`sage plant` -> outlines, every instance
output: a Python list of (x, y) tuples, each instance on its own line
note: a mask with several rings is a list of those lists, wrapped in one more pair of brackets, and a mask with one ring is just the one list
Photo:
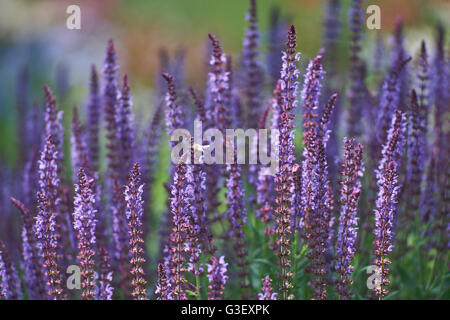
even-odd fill
[(282, 104), (280, 107), (280, 119), (279, 128), (280, 132), (279, 143), (279, 169), (276, 175), (276, 189), (277, 195), (276, 202), (277, 206), (276, 211), (276, 230), (279, 262), (281, 270), (280, 275), (280, 289), (283, 299), (291, 299), (294, 297), (288, 293), (292, 288), (291, 280), (293, 276), (291, 271), (290, 250), (290, 246), (292, 234), (291, 225), (293, 186), (293, 180), (291, 167), (295, 160), (293, 140), (294, 136), (293, 128), (294, 110), (297, 104), (297, 92), (299, 71), (297, 70), (296, 63), (299, 59), (300, 53), (296, 53), (296, 30), (294, 25), (291, 25), (288, 32), (288, 39), (286, 45), (287, 49), (283, 53), (283, 61), (282, 65), (280, 86), (282, 98)]
[(399, 159), (401, 152), (402, 129), (404, 118), (403, 113), (399, 110), (397, 110), (391, 124), (388, 134), (386, 143), (383, 145), (382, 156), (376, 171), (378, 190), (378, 196), (376, 202), (374, 236), (375, 234), (374, 247), (375, 264), (378, 268), (377, 272), (380, 277), (380, 281), (377, 285), (376, 292), (376, 296), (380, 299), (387, 295), (389, 282), (388, 278), (391, 261), (388, 256), (392, 252), (393, 244), (393, 234), (394, 219), (397, 214), (398, 193), (400, 188), (398, 179)]

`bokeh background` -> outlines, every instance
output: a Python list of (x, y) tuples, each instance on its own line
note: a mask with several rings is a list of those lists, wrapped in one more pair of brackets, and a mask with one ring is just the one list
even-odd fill
[[(121, 72), (128, 73), (131, 81), (136, 110), (141, 110), (144, 118), (149, 112), (145, 111), (154, 107), (150, 104), (158, 66), (158, 50), (166, 48), (173, 57), (180, 48), (186, 52), (186, 79), (193, 85), (205, 79), (205, 43), (209, 32), (215, 33), (221, 39), (225, 52), (237, 55), (241, 49), (244, 30), (247, 24), (245, 18), (249, 1), (241, 0), (99, 0), (94, 1), (54, 0), (0, 0), (0, 157), (13, 163), (16, 156), (14, 145), (15, 133), (15, 86), (21, 70), (26, 68), (30, 78), (32, 99), (42, 99), (41, 87), (45, 82), (56, 90), (61, 107), (65, 109), (84, 104), (87, 91), (87, 81), (91, 63), (102, 66), (107, 39), (113, 38), (117, 46)], [(420, 40), (432, 36), (435, 24), (440, 19), (448, 29), (450, 18), (450, 0), (367, 0), (364, 5), (379, 4), (382, 15), (382, 34), (387, 38), (392, 31), (396, 17), (400, 15), (404, 18), (407, 43), (411, 52), (415, 52)], [(258, 5), (258, 16), (262, 33), (262, 52), (266, 50), (265, 38), (271, 8), (276, 5), (280, 7), (282, 15), (297, 26), (299, 39), (299, 49), (303, 55), (302, 63), (306, 63), (321, 47), (323, 0), (259, 0)], [(81, 6), (82, 30), (67, 30), (66, 25), (66, 9), (71, 3)], [(346, 45), (348, 29), (346, 15), (350, 0), (344, 0), (342, 11), (344, 24), (339, 66), (345, 69), (347, 58)], [(374, 36), (377, 31), (367, 31), (366, 37)], [(70, 119), (70, 112), (65, 113), (65, 123)], [(368, 52), (373, 48), (365, 47)]]

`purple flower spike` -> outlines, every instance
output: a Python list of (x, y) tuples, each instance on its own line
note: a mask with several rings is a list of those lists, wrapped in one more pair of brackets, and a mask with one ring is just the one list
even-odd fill
[(226, 283), (228, 279), (227, 270), (228, 262), (227, 264), (223, 255), (218, 260), (213, 256), (211, 258), (211, 263), (207, 265), (207, 269), (209, 282), (208, 291), (209, 300), (223, 300), (223, 291), (224, 293)]
[(158, 296), (157, 300), (171, 300), (170, 295), (170, 284), (168, 281), (166, 271), (164, 264), (160, 263), (159, 265), (158, 263), (158, 281), (157, 286), (155, 292)]
[(277, 7), (273, 7), (270, 12), (270, 25), (269, 30), (267, 34), (268, 51), (266, 59), (268, 68), (268, 72), (270, 76), (271, 80), (271, 86), (274, 88), (277, 84), (279, 78), (281, 67), (281, 54), (284, 49), (284, 43), (283, 43), (285, 35), (286, 24), (284, 20), (280, 18), (280, 9)]
[(449, 84), (450, 76), (450, 63), (445, 51), (446, 37), (446, 28), (440, 23), (437, 30), (436, 49), (435, 55), (433, 59), (433, 99), (435, 107), (433, 117), (434, 123), (433, 136), (433, 155), (435, 167), (435, 183), (440, 201), (437, 207), (437, 220), (433, 231), (439, 234), (439, 242), (436, 248), (447, 251), (450, 246), (448, 228), (448, 178), (448, 174), (440, 174), (443, 173), (448, 173), (448, 163), (449, 155), (447, 143), (449, 139), (448, 127), (446, 130), (446, 116), (448, 108), (450, 104)]
[(378, 196), (376, 201), (375, 218), (375, 227), (374, 232), (375, 236), (374, 245), (374, 249), (375, 263), (379, 269), (378, 272), (381, 278), (375, 292), (378, 298), (382, 299), (388, 292), (389, 279), (388, 279), (390, 260), (387, 256), (392, 252), (393, 244), (393, 225), (396, 218), (396, 214), (399, 190), (400, 188), (398, 180), (399, 162), (402, 149), (401, 147), (403, 119), (403, 113), (397, 109), (388, 133), (387, 140), (383, 147), (381, 160), (376, 171), (378, 189)]
[(103, 94), (104, 116), (105, 114), (106, 129), (108, 168), (108, 175), (112, 181), (118, 178), (120, 164), (118, 158), (119, 144), (117, 140), (118, 129), (117, 120), (116, 122), (119, 100), (119, 92), (117, 80), (117, 76), (118, 70), (116, 53), (113, 41), (109, 39), (107, 53), (103, 69), (104, 83)]
[(246, 123), (249, 128), (256, 128), (258, 119), (261, 111), (261, 94), (263, 82), (263, 71), (258, 60), (259, 56), (260, 35), (256, 13), (256, 0), (250, 0), (249, 11), (247, 15), (247, 19), (249, 25), (245, 32), (243, 43), (242, 56), (242, 64), (245, 71), (243, 87), (244, 99), (244, 105), (248, 108), (246, 114)]
[(130, 87), (127, 75), (123, 75), (123, 79), (119, 107), (116, 116), (116, 120), (118, 127), (117, 138), (120, 144), (120, 162), (122, 167), (125, 166), (125, 170), (120, 170), (124, 173), (121, 181), (125, 182), (127, 178), (127, 173), (131, 168), (134, 155), (135, 139), (133, 114), (131, 109), (133, 104), (130, 92)]
[(209, 34), (209, 38), (213, 49), (210, 62), (211, 66), (211, 70), (209, 74), (209, 88), (211, 92), (214, 116), (217, 128), (223, 132), (230, 127), (230, 122), (231, 120), (226, 103), (226, 97), (229, 90), (229, 73), (225, 71), (226, 56), (222, 51), (221, 44), (215, 35)]
[[(174, 77), (167, 73), (163, 73), (162, 76), (166, 81), (168, 86), (168, 90), (166, 96), (166, 103), (167, 107), (165, 110), (166, 128), (168, 137), (171, 137), (175, 129), (179, 129), (183, 127), (183, 123), (182, 119), (183, 115), (181, 107), (177, 103), (177, 96)], [(174, 146), (177, 142), (172, 141), (170, 146)]]
[(424, 144), (426, 140), (426, 136), (423, 136), (424, 131), (423, 130), (424, 123), (421, 112), (416, 91), (412, 89), (411, 94), (411, 100), (409, 114), (410, 126), (407, 139), (409, 155), (408, 153), (407, 174), (407, 185), (404, 186), (408, 192), (407, 210), (405, 212), (409, 219), (414, 219), (416, 212), (419, 208), (422, 180), (423, 182), (424, 164), (424, 151), (425, 153)]
[(339, 298), (346, 300), (350, 298), (349, 286), (353, 283), (350, 277), (353, 271), (352, 261), (354, 256), (356, 247), (355, 243), (357, 234), (357, 228), (358, 222), (357, 211), (358, 203), (361, 192), (361, 177), (363, 173), (362, 153), (363, 149), (361, 144), (355, 145), (355, 139), (344, 138), (344, 162), (342, 165), (342, 180), (340, 181), (341, 187), (341, 208), (339, 220), (338, 232), (336, 250), (336, 270), (339, 275), (336, 286), (336, 290), (339, 294)]
[[(267, 175), (265, 171), (268, 167), (260, 166), (258, 173), (258, 179), (256, 183), (257, 194), (256, 201), (258, 206), (256, 214), (266, 225), (265, 232), (268, 235), (273, 235), (273, 213), (275, 205), (275, 180), (273, 175)], [(272, 117), (270, 127), (270, 129), (278, 129), (279, 125), (278, 121), (282, 103), (281, 88), (281, 81), (278, 81), (273, 93), (273, 96), (271, 100), (271, 111)]]
[(169, 237), (166, 260), (167, 266), (170, 272), (168, 276), (172, 290), (171, 297), (176, 300), (183, 300), (187, 299), (185, 289), (187, 282), (185, 275), (187, 269), (185, 265), (186, 263), (187, 249), (185, 243), (187, 242), (190, 226), (190, 220), (188, 215), (189, 201), (186, 197), (185, 192), (185, 187), (187, 182), (186, 171), (186, 167), (184, 164), (176, 165), (170, 192), (170, 211), (172, 218), (172, 231)]
[(137, 162), (130, 173), (129, 179), (129, 183), (125, 188), (125, 200), (127, 203), (126, 214), (128, 222), (130, 238), (129, 246), (131, 259), (130, 263), (132, 266), (131, 270), (133, 291), (132, 294), (136, 300), (147, 300), (145, 285), (146, 286), (145, 274), (143, 266), (145, 262), (144, 256), (144, 241), (142, 237), (142, 225), (143, 203), (142, 198), (143, 184), (140, 184), (140, 168)]
[(266, 277), (262, 279), (263, 285), (262, 289), (262, 293), (258, 293), (258, 299), (261, 300), (277, 300), (277, 293), (271, 291), (273, 290), (271, 284), (272, 281), (270, 277), (268, 276), (266, 276)]
[(76, 107), (73, 110), (72, 125), (71, 148), (72, 168), (74, 174), (73, 181), (77, 181), (78, 174), (81, 167), (83, 167), (86, 172), (89, 176), (93, 176), (93, 172), (91, 162), (88, 156), (88, 152), (86, 143), (85, 139), (84, 128), (79, 121), (78, 110)]
[(400, 73), (401, 71), (411, 59), (410, 57), (401, 61), (392, 68), (384, 82), (380, 98), (380, 104), (377, 122), (377, 129), (376, 131), (377, 135), (377, 139), (380, 146), (386, 142), (386, 136), (389, 129), (390, 119), (391, 119), (395, 109), (398, 105), (400, 100)]
[(20, 283), (15, 269), (7, 253), (4, 243), (0, 241), (0, 297), (4, 296), (7, 300), (17, 300), (22, 298), (21, 293)]
[(351, 67), (350, 68), (351, 86), (349, 92), (350, 107), (349, 120), (349, 127), (348, 132), (350, 136), (357, 136), (361, 134), (361, 123), (360, 123), (363, 110), (363, 97), (362, 93), (365, 87), (363, 69), (363, 62), (360, 57), (361, 51), (361, 43), (363, 32), (363, 26), (364, 12), (362, 8), (362, 4), (363, 0), (352, 0), (352, 4), (349, 10), (349, 22), (351, 34), (351, 40), (350, 49), (351, 53), (350, 60)]
[(39, 177), (38, 206), (38, 214), (36, 218), (35, 229), (35, 233), (43, 261), (43, 266), (45, 270), (45, 278), (47, 282), (49, 296), (55, 299), (62, 299), (63, 295), (63, 291), (61, 287), (61, 278), (57, 258), (56, 250), (58, 246), (57, 241), (59, 237), (56, 224), (56, 218), (58, 214), (58, 206), (61, 201), (59, 197), (58, 192), (60, 181), (58, 177), (58, 153), (52, 140), (52, 136), (47, 136), (39, 163)]
[(92, 164), (94, 172), (98, 170), (99, 162), (98, 164), (99, 156), (99, 137), (101, 110), (101, 101), (99, 80), (97, 70), (94, 64), (91, 68), (90, 86), (89, 88), (90, 92), (89, 99), (87, 106), (87, 116), (86, 127), (88, 151), (89, 158)]
[(37, 246), (33, 231), (33, 215), (25, 206), (25, 205), (16, 199), (11, 197), (10, 199), (13, 204), (21, 213), (23, 222), (22, 232), (23, 250), (23, 256), (25, 267), (25, 282), (28, 289), (28, 295), (33, 299), (43, 299), (45, 296), (45, 289), (43, 281), (43, 277), (39, 255)]
[(249, 275), (248, 268), (249, 263), (246, 258), (248, 254), (247, 249), (246, 251), (247, 244), (244, 238), (245, 234), (243, 228), (246, 224), (247, 220), (247, 213), (245, 207), (245, 196), (241, 178), (241, 166), (233, 161), (233, 164), (227, 164), (227, 171), (229, 174), (226, 184), (227, 188), (227, 217), (230, 223), (230, 231), (228, 236), (232, 243), (233, 253), (235, 257), (234, 262), (238, 267), (238, 276), (240, 280), (239, 285), (242, 290), (242, 297), (245, 298), (246, 290), (249, 286), (247, 282), (247, 279)]
[(111, 270), (111, 266), (109, 254), (106, 248), (100, 246), (98, 250), (99, 261), (99, 265), (98, 298), (100, 300), (112, 300), (114, 289), (111, 285), (113, 278), (113, 274)]
[(94, 261), (94, 250), (96, 243), (96, 239), (95, 232), (97, 220), (96, 221), (95, 195), (93, 188), (94, 180), (87, 176), (84, 169), (80, 167), (78, 174), (78, 184), (75, 185), (75, 191), (76, 195), (74, 201), (74, 228), (77, 234), (78, 244), (78, 258), (80, 262), (82, 282), (82, 291), (81, 296), (83, 300), (94, 300), (97, 289), (95, 284)]
[(302, 211), (303, 216), (302, 223), (304, 230), (303, 234), (309, 251), (307, 255), (311, 262), (307, 269), (312, 275), (313, 299), (327, 299), (327, 261), (328, 247), (331, 227), (334, 220), (332, 216), (333, 212), (333, 195), (328, 175), (328, 165), (325, 150), (329, 137), (328, 125), (337, 99), (337, 94), (332, 95), (324, 109), (321, 119), (317, 121), (317, 111), (321, 86), (320, 82), (323, 76), (323, 71), (321, 63), (323, 57), (321, 53), (310, 62), (306, 75), (302, 94), (304, 114), (304, 127), (303, 138), (304, 143), (302, 169)]
[(276, 226), (278, 254), (280, 261), (281, 272), (280, 277), (280, 289), (283, 299), (291, 299), (294, 297), (288, 293), (292, 288), (291, 280), (293, 276), (291, 270), (290, 251), (291, 233), (292, 235), (291, 224), (293, 189), (293, 176), (291, 167), (295, 160), (293, 139), (294, 135), (293, 128), (294, 110), (297, 104), (298, 72), (296, 63), (299, 59), (300, 53), (296, 53), (296, 31), (294, 25), (291, 25), (288, 32), (288, 40), (286, 44), (287, 49), (283, 53), (280, 85), (282, 100), (279, 117), (279, 128), (280, 132), (279, 141), (279, 169), (276, 175), (276, 189), (277, 195), (276, 202), (277, 206), (276, 211)]

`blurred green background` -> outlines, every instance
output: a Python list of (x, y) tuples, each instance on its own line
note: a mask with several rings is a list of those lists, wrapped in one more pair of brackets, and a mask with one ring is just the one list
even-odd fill
[[(56, 94), (60, 107), (65, 110), (64, 122), (68, 138), (72, 107), (76, 105), (83, 111), (87, 98), (90, 65), (94, 64), (101, 70), (105, 53), (107, 40), (111, 38), (115, 41), (121, 73), (127, 73), (131, 82), (135, 110), (144, 121), (151, 115), (154, 104), (152, 97), (153, 88), (158, 74), (159, 50), (164, 47), (172, 58), (180, 48), (186, 51), (186, 76), (190, 85), (199, 88), (206, 78), (206, 42), (208, 33), (215, 33), (221, 41), (225, 52), (233, 54), (235, 62), (242, 46), (242, 39), (247, 23), (245, 19), (248, 8), (248, 0), (107, 0), (85, 1), (63, 0), (0, 0), (0, 160), (14, 165), (16, 157), (17, 101), (16, 86), (21, 71), (25, 68), (28, 72), (31, 94), (28, 98), (29, 105), (34, 101), (42, 103), (42, 86), (47, 83)], [(438, 20), (449, 26), (450, 18), (450, 1), (442, 0), (366, 0), (363, 8), (376, 3), (381, 7), (382, 33), (388, 45), (396, 17), (403, 16), (409, 52), (414, 54), (423, 38), (431, 39)], [(257, 6), (262, 42), (261, 50), (263, 55), (267, 50), (266, 38), (271, 8), (278, 5), (282, 15), (288, 22), (296, 25), (298, 32), (298, 47), (302, 55), (299, 70), (303, 71), (308, 61), (322, 46), (322, 23), (325, 1), (313, 0), (258, 0)], [(347, 13), (350, 0), (342, 0), (341, 16), (343, 36), (340, 44), (339, 69), (346, 70), (348, 32)], [(73, 3), (81, 7), (81, 30), (70, 30), (66, 28), (67, 7)], [(367, 41), (364, 51), (369, 60), (373, 53), (372, 41)], [(368, 40), (376, 36), (377, 31), (365, 30)]]
[[(14, 142), (15, 96), (15, 84), (20, 70), (27, 67), (32, 85), (30, 101), (42, 98), (41, 88), (45, 82), (55, 89), (61, 106), (65, 109), (85, 103), (89, 70), (92, 62), (101, 68), (107, 40), (113, 38), (118, 49), (121, 71), (129, 74), (132, 84), (135, 107), (145, 117), (153, 106), (149, 102), (158, 66), (158, 50), (165, 47), (172, 56), (178, 48), (186, 49), (187, 73), (188, 81), (194, 85), (205, 79), (205, 43), (209, 32), (215, 33), (222, 42), (225, 52), (237, 55), (241, 48), (243, 32), (247, 24), (245, 18), (249, 2), (245, 0), (109, 0), (84, 1), (64, 0), (0, 0), (0, 137), (1, 158), (13, 163), (15, 156)], [(450, 20), (450, 2), (445, 0), (367, 0), (364, 5), (379, 4), (382, 15), (382, 32), (387, 37), (392, 30), (396, 16), (401, 15), (405, 22), (408, 45), (417, 49), (420, 39), (430, 37), (437, 20), (443, 21), (447, 27)], [(321, 46), (323, 9), (324, 1), (312, 0), (259, 0), (258, 5), (258, 16), (262, 32), (262, 52), (266, 50), (265, 38), (271, 8), (276, 5), (280, 7), (283, 16), (298, 27), (299, 49), (303, 55), (303, 65)], [(81, 7), (81, 30), (67, 30), (66, 25), (66, 7), (75, 3)], [(350, 0), (343, 0), (342, 17), (344, 34), (340, 67), (346, 66), (347, 10)], [(70, 91), (69, 97), (63, 97), (64, 93), (57, 90), (57, 78), (65, 77)], [(373, 36), (376, 32), (369, 30), (367, 37)], [(71, 118), (66, 111), (65, 121)]]

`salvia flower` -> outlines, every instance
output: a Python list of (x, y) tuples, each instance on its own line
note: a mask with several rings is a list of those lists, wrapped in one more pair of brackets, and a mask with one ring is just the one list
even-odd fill
[(293, 189), (293, 180), (291, 166), (294, 162), (294, 146), (293, 142), (294, 134), (293, 128), (294, 110), (297, 104), (298, 72), (296, 63), (299, 59), (300, 54), (296, 52), (296, 32), (295, 27), (291, 25), (288, 32), (288, 39), (286, 45), (287, 49), (283, 52), (280, 85), (282, 99), (282, 103), (280, 107), (279, 124), (279, 169), (276, 175), (276, 189), (277, 195), (276, 202), (277, 206), (276, 211), (276, 227), (278, 254), (280, 261), (281, 272), (280, 277), (280, 290), (284, 299), (293, 298), (293, 296), (289, 296), (289, 292), (292, 287), (291, 280), (293, 276), (291, 270), (290, 251), (291, 233), (292, 235), (291, 224)]
[(211, 92), (214, 114), (214, 119), (216, 122), (217, 128), (223, 132), (230, 127), (230, 120), (231, 120), (226, 103), (226, 96), (229, 89), (229, 73), (225, 71), (226, 56), (222, 51), (221, 45), (216, 36), (209, 34), (209, 38), (213, 49), (210, 62), (211, 66), (211, 70), (209, 73), (209, 88)]
[(225, 262), (225, 258), (226, 257), (222, 256), (218, 259), (213, 256), (211, 258), (211, 263), (207, 265), (207, 269), (209, 282), (208, 291), (209, 300), (219, 300), (223, 299), (223, 294), (228, 277), (227, 272), (228, 263)]
[[(192, 189), (189, 185), (188, 169), (186, 164), (181, 161), (174, 168), (170, 189), (169, 202), (169, 206), (171, 221), (171, 231), (166, 245), (164, 250), (165, 254), (165, 265), (168, 279), (171, 289), (170, 299), (183, 300), (187, 299), (185, 288), (189, 285), (184, 274), (188, 271), (187, 265), (190, 248), (189, 245), (190, 236), (192, 233), (192, 220), (189, 213), (192, 205)], [(175, 103), (176, 94), (173, 79), (170, 75), (164, 74), (168, 84), (166, 119), (166, 126), (169, 134), (173, 130), (178, 129), (177, 124), (181, 122), (181, 110)], [(183, 156), (190, 156), (186, 154)]]
[(247, 19), (249, 25), (245, 32), (243, 43), (242, 56), (242, 64), (245, 70), (243, 86), (243, 91), (245, 99), (244, 103), (248, 109), (247, 120), (247, 126), (250, 128), (256, 128), (258, 118), (261, 111), (261, 94), (263, 82), (263, 72), (258, 60), (259, 58), (260, 35), (256, 13), (256, 0), (250, 0), (249, 11), (247, 15)]
[(55, 145), (52, 140), (52, 136), (48, 136), (45, 141), (44, 147), (39, 162), (39, 181), (38, 204), (38, 214), (36, 218), (35, 229), (35, 234), (38, 241), (38, 245), (41, 253), (45, 270), (45, 276), (48, 288), (48, 295), (55, 299), (61, 299), (63, 292), (61, 286), (61, 278), (56, 253), (58, 236), (56, 224), (56, 219), (58, 207), (60, 200), (58, 193), (60, 181), (58, 177), (58, 169), (57, 165), (58, 159), (58, 154)]
[[(206, 167), (203, 163), (203, 158), (195, 156), (195, 147), (191, 139), (192, 153), (191, 162), (192, 166), (193, 188), (193, 203), (192, 214), (194, 227), (198, 232), (203, 251), (212, 255), (213, 255), (217, 249), (213, 243), (214, 239), (210, 227), (211, 220), (208, 216), (206, 202), (207, 204), (206, 171)], [(207, 118), (204, 103), (199, 98), (195, 90), (191, 88), (190, 91), (197, 108), (197, 115), (196, 120), (204, 122)]]
[(188, 248), (186, 245), (191, 226), (188, 212), (190, 205), (190, 199), (186, 198), (185, 189), (187, 180), (185, 163), (177, 165), (174, 173), (173, 180), (170, 190), (170, 211), (172, 219), (172, 230), (168, 241), (166, 261), (167, 267), (170, 272), (168, 276), (172, 290), (171, 297), (176, 300), (183, 300), (187, 299), (185, 290), (187, 283), (185, 276), (187, 269), (186, 265)]
[(277, 293), (271, 291), (273, 291), (271, 284), (272, 281), (270, 277), (268, 276), (267, 276), (262, 279), (263, 285), (262, 289), (262, 293), (258, 293), (258, 299), (261, 300), (277, 300)]
[[(257, 206), (256, 215), (266, 224), (265, 233), (269, 235), (273, 234), (273, 212), (275, 204), (275, 183), (274, 176), (267, 174), (268, 166), (259, 166), (258, 175), (256, 183), (256, 200)], [(273, 93), (273, 96), (271, 100), (271, 111), (272, 117), (270, 127), (270, 129), (278, 130), (278, 115), (279, 115), (282, 102), (281, 91), (281, 82), (279, 81)], [(271, 143), (276, 143), (276, 141), (271, 141)], [(263, 128), (261, 124), (259, 128)]]
[(236, 163), (227, 164), (227, 171), (229, 175), (226, 182), (227, 190), (226, 200), (227, 206), (227, 217), (230, 223), (229, 239), (231, 240), (233, 251), (235, 258), (234, 262), (238, 268), (238, 276), (240, 280), (239, 285), (243, 290), (242, 294), (245, 294), (244, 289), (248, 288), (247, 279), (249, 274), (248, 270), (247, 249), (246, 250), (247, 244), (244, 238), (245, 236), (243, 227), (246, 225), (247, 219), (247, 213), (245, 207), (245, 196), (241, 178), (241, 169), (240, 165)]
[(17, 300), (22, 298), (21, 293), (20, 283), (15, 269), (6, 250), (4, 243), (0, 241), (0, 297), (3, 296), (9, 300)]
[(94, 250), (96, 243), (96, 238), (95, 234), (96, 224), (95, 193), (93, 189), (94, 180), (86, 175), (85, 169), (80, 168), (78, 172), (78, 184), (75, 185), (75, 191), (76, 195), (74, 201), (74, 228), (77, 234), (78, 244), (78, 258), (80, 262), (81, 274), (82, 299), (86, 300), (90, 300), (94, 299), (96, 291), (94, 264)]
[(325, 151), (329, 136), (328, 126), (337, 97), (337, 93), (331, 96), (323, 111), (321, 119), (317, 120), (317, 111), (319, 103), (322, 76), (324, 72), (321, 63), (323, 56), (320, 52), (309, 64), (305, 78), (302, 94), (304, 116), (303, 117), (303, 141), (304, 147), (303, 152), (301, 190), (302, 217), (301, 222), (304, 229), (302, 234), (305, 238), (309, 251), (307, 255), (311, 261), (311, 265), (306, 269), (313, 275), (312, 279), (313, 295), (314, 299), (326, 299), (327, 289), (327, 249), (329, 241), (330, 229), (333, 222), (333, 200), (330, 182), (328, 176), (328, 165)]
[(383, 85), (380, 98), (380, 103), (376, 129), (377, 136), (376, 137), (380, 146), (386, 142), (386, 136), (389, 129), (390, 119), (391, 119), (396, 107), (398, 106), (400, 97), (400, 83), (399, 76), (401, 71), (405, 66), (411, 59), (411, 57), (406, 59), (398, 62), (390, 71)]
[(430, 112), (430, 96), (431, 92), (430, 83), (430, 70), (429, 66), (427, 49), (425, 41), (422, 41), (421, 46), (420, 52), (417, 64), (418, 66), (417, 79), (418, 85), (417, 96), (418, 100), (420, 121), (420, 142), (422, 151), (421, 160), (419, 160), (426, 163), (429, 147), (426, 138), (428, 133), (428, 119)]
[(99, 163), (98, 164), (99, 156), (99, 132), (100, 128), (101, 104), (101, 100), (99, 80), (97, 70), (94, 64), (91, 67), (90, 85), (89, 88), (90, 93), (89, 98), (87, 105), (87, 118), (86, 125), (87, 145), (89, 158), (93, 166), (93, 170), (97, 171)]
[(109, 253), (107, 249), (101, 246), (100, 246), (98, 250), (99, 264), (98, 288), (98, 300), (112, 300), (113, 292), (114, 294), (114, 289), (111, 284), (113, 279), (113, 274), (110, 261)]
[[(175, 130), (182, 128), (183, 124), (183, 119), (182, 121), (183, 113), (181, 107), (177, 103), (177, 96), (174, 77), (167, 73), (163, 73), (162, 77), (166, 80), (168, 88), (166, 95), (166, 104), (167, 108), (165, 110), (166, 128), (168, 137), (170, 138)], [(175, 146), (175, 142), (171, 141), (171, 146)]]
[(361, 43), (363, 32), (363, 26), (364, 12), (362, 8), (362, 0), (353, 0), (349, 12), (349, 24), (351, 33), (350, 52), (350, 65), (351, 63), (350, 72), (351, 84), (349, 92), (350, 107), (349, 116), (349, 125), (348, 132), (350, 136), (356, 136), (361, 134), (361, 119), (363, 104), (363, 98), (362, 93), (364, 86), (363, 69), (363, 62), (360, 57), (361, 49)]
[(275, 6), (271, 8), (270, 15), (270, 22), (269, 31), (267, 32), (267, 36), (268, 50), (266, 58), (267, 64), (267, 71), (270, 76), (271, 82), (271, 86), (274, 87), (276, 86), (279, 79), (279, 73), (281, 69), (281, 54), (284, 49), (284, 45), (283, 41), (285, 36), (286, 23), (280, 16), (280, 9)]
[[(126, 170), (122, 170), (122, 172), (128, 172), (132, 165), (132, 161), (134, 156), (135, 141), (134, 124), (133, 114), (131, 109), (133, 104), (130, 92), (130, 87), (127, 75), (123, 76), (119, 108), (117, 109), (116, 120), (118, 128), (117, 137), (120, 144), (120, 160), (121, 166), (125, 166)], [(123, 175), (122, 181), (126, 181), (127, 176)]]
[(72, 168), (74, 173), (74, 181), (76, 181), (78, 176), (79, 169), (82, 167), (86, 170), (89, 175), (93, 175), (91, 162), (88, 156), (88, 151), (86, 143), (85, 136), (84, 127), (81, 125), (78, 114), (78, 109), (75, 107), (73, 110), (72, 125), (71, 148)]
[(166, 271), (164, 264), (160, 263), (159, 265), (158, 263), (158, 280), (156, 288), (155, 293), (158, 297), (157, 299), (160, 300), (170, 300), (170, 284), (168, 281)]
[(340, 299), (349, 299), (350, 294), (349, 289), (349, 285), (353, 282), (350, 278), (353, 271), (353, 267), (351, 263), (355, 254), (358, 219), (357, 214), (358, 203), (361, 192), (361, 177), (363, 172), (362, 153), (363, 148), (361, 144), (356, 145), (354, 138), (350, 139), (344, 138), (344, 159), (341, 172), (342, 176), (340, 193), (341, 197), (340, 201), (341, 207), (339, 221), (336, 250), (336, 269), (339, 276), (336, 286), (336, 291), (338, 292)]
[(422, 181), (423, 181), (424, 165), (424, 159), (423, 155), (425, 151), (424, 149), (423, 142), (427, 139), (423, 135), (422, 126), (423, 124), (417, 95), (415, 90), (411, 90), (411, 100), (409, 114), (410, 125), (409, 132), (407, 139), (408, 149), (408, 164), (407, 178), (408, 185), (404, 187), (407, 188), (409, 199), (407, 203), (408, 210), (407, 211), (406, 216), (414, 218), (415, 213), (419, 206)]
[[(205, 173), (201, 164), (196, 164), (195, 148), (193, 140), (191, 137), (191, 163), (186, 165), (186, 184), (185, 193), (190, 203), (190, 227), (188, 236), (189, 240), (186, 244), (189, 254), (188, 271), (192, 272), (196, 276), (200, 275), (203, 271), (201, 264), (199, 264), (202, 247), (209, 251), (214, 251), (215, 249), (212, 244), (212, 235), (207, 224), (205, 200), (206, 189), (205, 182)], [(197, 159), (200, 161), (203, 159)]]
[[(339, 74), (338, 65), (339, 58), (337, 58), (336, 54), (339, 50), (339, 43), (341, 32), (341, 25), (340, 16), (342, 4), (341, 5), (341, 0), (327, 0), (324, 5), (325, 14), (323, 22), (324, 27), (323, 34), (324, 62), (324, 67), (327, 71), (327, 76), (325, 80), (323, 95), (326, 99), (334, 92), (338, 91), (337, 80)], [(341, 121), (340, 103), (338, 101), (335, 106), (335, 110), (332, 115), (329, 125), (330, 135), (326, 150), (327, 154), (327, 159), (329, 167), (330, 179), (335, 180), (338, 169), (336, 164), (337, 162), (339, 148), (338, 131)]]
[(145, 274), (143, 264), (145, 263), (143, 246), (144, 242), (142, 235), (143, 234), (142, 227), (143, 202), (142, 200), (143, 184), (140, 184), (140, 168), (137, 162), (130, 173), (129, 179), (129, 183), (125, 188), (125, 199), (127, 204), (126, 213), (129, 229), (130, 241), (129, 239), (130, 254), (131, 258), (130, 263), (132, 265), (131, 272), (133, 277), (132, 282), (133, 290), (132, 294), (135, 299), (140, 300), (146, 300), (146, 285)]
[(307, 246), (311, 250), (307, 255), (311, 260), (311, 265), (309, 269), (313, 275), (311, 283), (313, 288), (313, 299), (327, 299), (328, 274), (330, 271), (327, 266), (331, 233), (334, 221), (333, 213), (334, 205), (333, 193), (331, 187), (328, 172), (328, 165), (325, 150), (329, 136), (327, 126), (337, 98), (337, 94), (333, 94), (326, 105), (318, 126), (317, 134), (316, 153), (317, 164), (313, 169), (312, 173), (316, 178), (315, 185), (313, 185), (315, 198), (313, 200), (316, 210), (308, 212), (304, 219), (306, 228)]
[[(231, 116), (227, 98), (231, 89), (230, 86), (229, 70), (226, 70), (227, 60), (227, 56), (224, 54), (220, 43), (216, 36), (212, 34), (208, 34), (212, 49), (209, 62), (210, 68), (208, 75), (207, 92), (205, 105), (207, 121), (205, 129), (212, 127), (216, 128), (224, 134), (226, 129), (230, 127), (232, 117)], [(217, 213), (217, 208), (220, 203), (217, 198), (221, 185), (222, 179), (215, 179), (216, 175), (220, 177), (224, 175), (224, 168), (217, 165), (205, 167), (207, 178), (206, 182), (207, 188), (207, 211), (214, 215)]]
[(109, 39), (108, 47), (103, 69), (104, 82), (103, 93), (103, 98), (104, 114), (106, 125), (106, 130), (108, 167), (108, 176), (113, 180), (118, 178), (118, 167), (119, 169), (118, 157), (119, 145), (117, 139), (118, 129), (117, 120), (116, 122), (119, 100), (119, 93), (117, 76), (118, 70), (116, 53), (113, 41)]
[(377, 285), (376, 294), (381, 300), (388, 292), (389, 279), (388, 279), (390, 260), (388, 256), (392, 251), (393, 245), (393, 225), (396, 214), (399, 188), (398, 175), (398, 165), (401, 149), (403, 114), (400, 110), (397, 110), (388, 133), (387, 140), (383, 147), (382, 156), (376, 171), (378, 189), (378, 196), (376, 201), (375, 218), (375, 227), (374, 232), (375, 236), (374, 245), (375, 264), (379, 267), (377, 272), (381, 277), (380, 281)]
[(45, 297), (45, 290), (39, 254), (33, 231), (33, 214), (27, 209), (23, 203), (16, 199), (11, 197), (11, 201), (15, 207), (19, 210), (22, 216), (23, 225), (22, 229), (23, 255), (25, 270), (25, 282), (27, 286), (29, 296), (33, 299), (41, 299)]

